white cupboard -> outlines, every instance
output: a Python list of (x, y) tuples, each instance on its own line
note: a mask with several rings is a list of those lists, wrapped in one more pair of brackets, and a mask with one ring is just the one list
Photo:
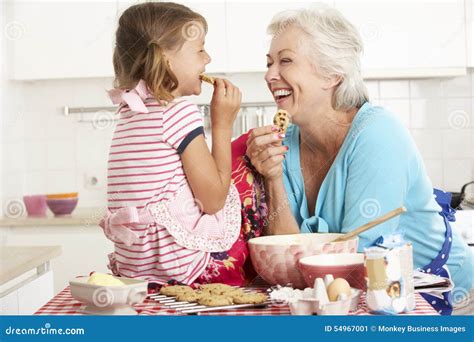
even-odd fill
[[(449, 76), (465, 73), (466, 65), (473, 65), (474, 45), (471, 31), (474, 27), (472, 0), (418, 0), (410, 1), (378, 0), (353, 1), (343, 0), (329, 0), (324, 2), (339, 9), (360, 31), (365, 45), (363, 64), (364, 74), (369, 78)], [(105, 0), (97, 2), (82, 0), (42, 1), (29, 2), (17, 0), (7, 3), (9, 13), (5, 31), (10, 44), (9, 53), (12, 63), (10, 78), (18, 80), (94, 77), (113, 77), (112, 60), (114, 37), (118, 16), (129, 6), (140, 1)], [(186, 0), (182, 2), (205, 16), (210, 27), (206, 40), (206, 47), (213, 60), (206, 68), (209, 73), (265, 72), (266, 57), (270, 41), (265, 31), (272, 17), (282, 10), (312, 5), (311, 1), (302, 0), (298, 2), (261, 0), (257, 2), (243, 0), (207, 1)]]
[[(226, 5), (227, 30), (228, 72), (260, 72), (266, 70), (266, 55), (272, 39), (266, 33), (266, 29), (274, 15), (284, 10), (291, 9), (295, 9), (312, 5), (309, 1), (292, 2), (288, 1), (283, 2), (267, 1), (252, 2), (244, 1), (229, 1)], [(327, 5), (332, 5), (332, 1), (326, 1)]]
[(396, 1), (392, 0), (374, 0), (357, 2), (344, 0), (335, 0), (335, 7), (339, 10), (358, 28), (364, 42), (365, 50), (363, 61), (363, 69), (367, 76), (381, 76), (390, 77), (400, 75), (404, 75), (408, 77), (433, 76), (465, 73), (466, 63), (466, 54), (465, 13), (463, 0)]
[(49, 270), (35, 278), (34, 280), (27, 282), (0, 299), (0, 315), (32, 315), (50, 300), (54, 296), (53, 283), (53, 271)]
[(17, 80), (67, 78), (108, 77), (113, 75), (112, 61), (113, 45), (113, 33), (115, 25), (118, 4), (114, 1), (89, 2), (91, 1), (16, 1), (8, 4), (10, 16), (7, 22), (10, 36), (7, 35), (11, 49), (10, 55), (12, 67), (10, 77)]

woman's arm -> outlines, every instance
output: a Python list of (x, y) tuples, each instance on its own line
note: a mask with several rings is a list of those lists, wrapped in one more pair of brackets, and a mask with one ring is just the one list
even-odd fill
[(271, 126), (256, 128), (250, 133), (247, 143), (247, 155), (258, 172), (264, 176), (267, 203), (269, 211), (268, 215), (268, 225), (265, 229), (264, 233), (268, 235), (279, 234), (286, 234), (299, 233), (299, 227), (292, 214), (287, 195), (283, 181), (283, 170), (282, 165), (287, 148), (286, 146), (282, 146), (282, 139), (285, 137), (278, 134), (278, 128)]
[(291, 234), (295, 234), (300, 232), (298, 224), (293, 216), (287, 196), (287, 195), (282, 178), (276, 179), (265, 179), (265, 186), (268, 209), (268, 225), (264, 231), (265, 235)]

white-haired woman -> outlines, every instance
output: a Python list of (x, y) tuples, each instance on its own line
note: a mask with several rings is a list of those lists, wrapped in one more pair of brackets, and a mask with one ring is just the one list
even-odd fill
[[(457, 233), (451, 230), (448, 220), (450, 214), (448, 201), (441, 192), (438, 199), (444, 207), (442, 212), (436, 200), (421, 157), (408, 131), (396, 116), (382, 108), (371, 105), (361, 73), (360, 58), (363, 48), (358, 31), (337, 10), (326, 7), (286, 11), (275, 16), (267, 30), (273, 37), (267, 57), (268, 69), (265, 79), (278, 107), (290, 113), (292, 123), (285, 134), (279, 134), (277, 127), (269, 126), (254, 129), (247, 140), (247, 155), (256, 169), (264, 176), (268, 208), (271, 215), (266, 234), (283, 234), (317, 232), (346, 233), (377, 216), (404, 205), (408, 212), (360, 235), (359, 251), (373, 243), (379, 236), (401, 231), (405, 238), (413, 244), (415, 266), (434, 273), (446, 272), (442, 266), (446, 264), (458, 290), (469, 291), (473, 286), (473, 267), (472, 252)], [(435, 305), (442, 314), (450, 314), (450, 308)], [(432, 299), (433, 304), (440, 302), (449, 302), (450, 298)]]

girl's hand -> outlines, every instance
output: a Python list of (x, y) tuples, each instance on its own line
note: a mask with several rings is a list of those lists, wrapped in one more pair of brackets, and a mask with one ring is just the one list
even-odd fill
[(246, 153), (252, 164), (260, 174), (261, 174), (267, 179), (277, 179), (282, 177), (282, 163), (288, 150), (288, 146), (283, 146), (282, 142), (284, 138), (284, 134), (278, 133), (278, 127), (271, 125), (268, 126), (260, 127), (253, 129), (249, 135), (247, 142), (247, 151)]
[(210, 112), (212, 129), (218, 128), (221, 129), (228, 129), (232, 130), (232, 127), (240, 107), (241, 101), (241, 91), (228, 80), (216, 78), (212, 100), (211, 99)]

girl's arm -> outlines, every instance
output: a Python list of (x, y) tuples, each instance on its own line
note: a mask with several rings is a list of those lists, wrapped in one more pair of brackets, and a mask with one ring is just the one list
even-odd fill
[(202, 134), (192, 140), (181, 155), (184, 171), (195, 198), (202, 207), (203, 211), (208, 214), (214, 214), (223, 208), (229, 189), (231, 178), (231, 147), (232, 129), (233, 123), (240, 107), (241, 97), (240, 91), (227, 80), (216, 79), (216, 83), (211, 104), (212, 140), (212, 154), (209, 150)]

